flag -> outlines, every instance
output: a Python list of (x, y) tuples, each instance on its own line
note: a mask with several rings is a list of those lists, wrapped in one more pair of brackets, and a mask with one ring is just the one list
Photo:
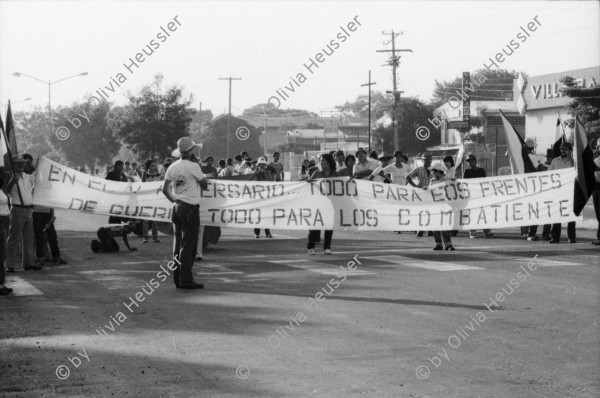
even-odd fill
[(529, 150), (525, 142), (513, 126), (506, 118), (504, 114), (500, 111), (501, 116), (506, 136), (507, 147), (513, 173), (514, 174), (520, 174), (536, 172), (536, 170), (529, 156)]
[(0, 141), (0, 167), (4, 167), (6, 172), (11, 172), (12, 168), (11, 155), (9, 150), (9, 146), (7, 141), (3, 123), (1, 115), (0, 116), (0, 134), (1, 132)]
[(552, 154), (553, 158), (557, 158), (561, 156), (560, 153), (560, 147), (562, 143), (567, 141), (566, 140), (565, 133), (561, 123), (560, 114), (559, 115), (557, 121), (557, 122), (554, 141), (552, 148)]
[(585, 128), (581, 122), (576, 118), (575, 122), (574, 143), (574, 160), (577, 173), (575, 184), (574, 200), (573, 209), (575, 215), (579, 216), (586, 204), (589, 198), (594, 191), (596, 182), (594, 173), (596, 167), (594, 161), (593, 152), (587, 140)]
[(7, 138), (11, 154), (16, 156), (18, 153), (13, 120), (10, 101), (9, 100), (6, 119), (6, 138)]
[(465, 149), (464, 147), (464, 143), (460, 134), (457, 130), (455, 130), (456, 138), (460, 145), (459, 149), (456, 156), (455, 165), (455, 170), (458, 170), (462, 163), (464, 158)]

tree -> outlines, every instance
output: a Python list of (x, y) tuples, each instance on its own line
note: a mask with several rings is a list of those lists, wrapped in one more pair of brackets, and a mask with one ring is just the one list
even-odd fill
[[(379, 91), (373, 91), (371, 94), (371, 116), (373, 121), (383, 116), (386, 111), (391, 113), (393, 102), (393, 96), (390, 94), (386, 94)], [(354, 101), (345, 103), (345, 104), (336, 106), (335, 108), (350, 116), (366, 118), (368, 117), (369, 102), (367, 94), (361, 94)]]
[[(435, 145), (441, 141), (440, 132), (436, 129), (429, 129), (429, 134), (427, 138), (423, 140), (418, 137), (417, 131), (420, 126), (429, 126), (428, 120), (431, 116), (431, 106), (427, 105), (418, 99), (409, 97), (400, 99), (400, 116), (398, 128), (399, 134), (399, 148), (406, 154), (414, 154), (425, 151), (427, 147)], [(372, 141), (380, 143), (374, 147), (391, 155), (394, 151), (394, 138), (392, 124), (387, 127), (379, 126), (374, 132)]]
[[(513, 87), (513, 82), (517, 75), (516, 71), (510, 71), (503, 69), (492, 70), (485, 68), (471, 73), (471, 84), (474, 89), (473, 92), (465, 90), (465, 94), (467, 94), (471, 100), (486, 100), (490, 101), (495, 100), (501, 101), (507, 98), (512, 99)], [(435, 86), (431, 102), (434, 109), (448, 101), (449, 98), (453, 96), (461, 100), (462, 80), (462, 75), (451, 81), (439, 81), (435, 80)], [(483, 80), (483, 83), (478, 83)]]
[[(245, 151), (255, 160), (257, 157), (262, 156), (263, 150), (259, 141), (260, 131), (243, 119), (232, 116), (230, 118), (230, 151), (229, 156), (233, 158), (235, 155)], [(227, 125), (228, 119), (227, 115), (221, 115), (208, 124), (207, 129), (207, 135), (205, 141), (202, 142), (203, 146), (201, 151), (202, 157), (212, 156), (216, 159), (227, 157)], [(241, 126), (247, 127), (250, 133), (247, 137), (243, 134), (236, 134), (236, 130)]]
[(35, 159), (43, 156), (47, 156), (54, 160), (59, 161), (61, 157), (52, 146), (49, 139), (52, 134), (50, 124), (48, 120), (48, 114), (38, 107), (31, 112), (17, 112), (13, 114), (15, 126), (15, 136), (17, 140), (17, 147), (20, 153), (29, 153)]
[(168, 156), (175, 147), (178, 139), (184, 136), (189, 136), (189, 127), (191, 120), (189, 116), (189, 108), (193, 97), (183, 98), (182, 88), (174, 86), (166, 89), (165, 93), (161, 95), (162, 75), (157, 74), (153, 83), (142, 88), (138, 95), (128, 94), (129, 104), (110, 120), (115, 135), (135, 153), (139, 158), (149, 158), (157, 155), (161, 157)]
[(105, 164), (110, 163), (112, 158), (119, 149), (119, 144), (108, 125), (108, 116), (111, 104), (106, 102), (102, 102), (95, 106), (86, 101), (80, 105), (75, 104), (68, 107), (60, 107), (55, 113), (55, 132), (51, 135), (50, 139), (54, 147), (61, 151), (67, 164), (73, 166), (82, 166), (86, 165), (92, 168), (97, 164)]
[[(569, 113), (573, 118), (577, 118), (583, 123), (586, 130), (588, 142), (600, 138), (600, 85), (589, 88), (584, 88), (578, 87), (576, 80), (569, 76), (564, 76), (559, 81), (565, 85), (564, 91), (568, 96), (573, 98), (573, 101), (568, 104)], [(574, 128), (574, 119), (566, 120), (566, 124), (572, 129)]]

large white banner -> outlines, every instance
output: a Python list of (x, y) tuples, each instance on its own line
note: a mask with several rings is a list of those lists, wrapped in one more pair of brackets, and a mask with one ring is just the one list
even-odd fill
[[(461, 230), (549, 224), (581, 220), (572, 213), (575, 175), (574, 168), (530, 174), (450, 181), (434, 186), (427, 190), (410, 187), (343, 178), (319, 180), (312, 182), (267, 182), (211, 180), (201, 196), (201, 222), (205, 225), (239, 228), (261, 228), (302, 230), (319, 229), (370, 231)], [(43, 157), (38, 164), (34, 194), (34, 204), (89, 213), (169, 222), (172, 212), (172, 205), (162, 193), (162, 182), (134, 183), (114, 182), (79, 172)]]

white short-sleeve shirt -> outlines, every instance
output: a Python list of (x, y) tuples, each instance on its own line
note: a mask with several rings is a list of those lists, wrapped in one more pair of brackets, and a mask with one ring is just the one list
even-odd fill
[(200, 204), (200, 189), (198, 182), (205, 178), (205, 176), (202, 172), (199, 164), (185, 159), (180, 159), (173, 163), (167, 170), (165, 176), (165, 180), (172, 180), (172, 192), (175, 198), (176, 199), (193, 205)]

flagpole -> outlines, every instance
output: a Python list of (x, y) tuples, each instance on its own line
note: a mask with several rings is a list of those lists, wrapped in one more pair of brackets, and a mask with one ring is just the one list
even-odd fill
[[(7, 152), (12, 173), (17, 179), (16, 185), (21, 204), (24, 205), (24, 203), (18, 182), (18, 178), (14, 170), (14, 164), (10, 147), (4, 127), (0, 125), (2, 130), (3, 138), (6, 144), (7, 148)], [(14, 121), (12, 121), (12, 113), (10, 105), (10, 99), (8, 105), (6, 122), (8, 126), (9, 115), (10, 113), (10, 118), (12, 123), (14, 129)]]

